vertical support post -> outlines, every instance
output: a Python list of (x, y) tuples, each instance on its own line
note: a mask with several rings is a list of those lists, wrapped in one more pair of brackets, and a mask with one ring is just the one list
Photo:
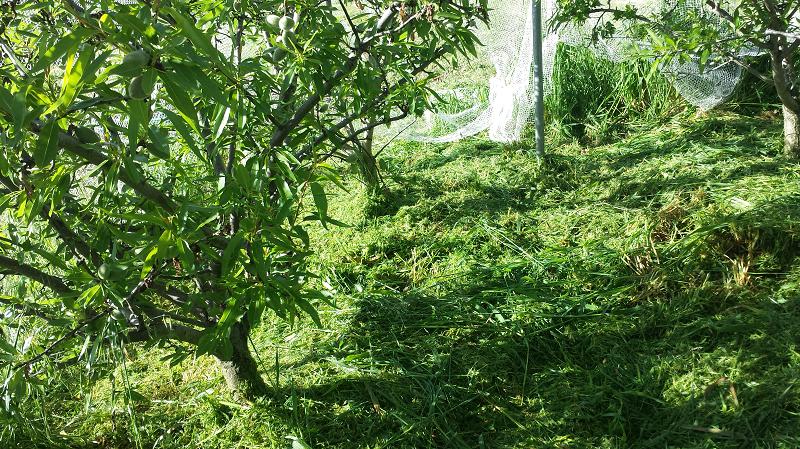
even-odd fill
[(543, 64), (542, 39), (541, 0), (531, 0), (532, 15), (533, 63), (535, 98), (534, 101), (535, 125), (536, 151), (537, 157), (541, 160), (545, 154), (544, 129), (544, 108), (543, 85)]

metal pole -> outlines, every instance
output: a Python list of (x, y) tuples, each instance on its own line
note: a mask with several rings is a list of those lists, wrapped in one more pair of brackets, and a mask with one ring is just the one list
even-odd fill
[(543, 69), (542, 36), (541, 0), (531, 0), (532, 8), (533, 48), (533, 63), (535, 98), (534, 102), (535, 122), (536, 153), (538, 158), (543, 158), (545, 154), (544, 129), (544, 109), (543, 86)]

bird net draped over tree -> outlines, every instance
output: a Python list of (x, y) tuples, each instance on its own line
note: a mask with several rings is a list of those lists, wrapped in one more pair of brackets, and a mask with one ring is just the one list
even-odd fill
[[(558, 0), (546, 0), (541, 3), (543, 22), (543, 66), (545, 95), (551, 91), (553, 68), (557, 49), (560, 44), (587, 48), (598, 58), (619, 62), (635, 59), (655, 60), (656, 68), (670, 80), (678, 93), (689, 103), (703, 110), (711, 109), (722, 103), (732, 94), (742, 77), (741, 58), (759, 53), (751, 48), (732, 48), (729, 53), (689, 55), (666, 59), (660, 58), (652, 43), (653, 35), (642, 34), (642, 28), (633, 25), (645, 23), (653, 29), (690, 29), (700, 20), (717, 27), (721, 36), (731, 33), (726, 22), (703, 0), (668, 0), (662, 1), (642, 0), (634, 2), (602, 2), (583, 24), (566, 23), (570, 17), (561, 17)], [(471, 85), (449, 86), (439, 92), (446, 101), (439, 112), (428, 114), (423, 124), (417, 123), (409, 132), (411, 139), (443, 142), (454, 141), (486, 131), (492, 141), (507, 142), (519, 140), (527, 124), (533, 120), (532, 115), (534, 96), (532, 64), (533, 40), (531, 0), (500, 0), (492, 3), (489, 24), (480, 27), (478, 36), (484, 46), (479, 49), (479, 60), (488, 66), (481, 80), (468, 79)]]

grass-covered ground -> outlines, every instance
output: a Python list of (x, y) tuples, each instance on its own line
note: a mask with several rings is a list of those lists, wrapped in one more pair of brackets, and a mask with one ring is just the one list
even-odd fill
[(19, 445), (29, 447), (28, 436), (44, 446), (179, 448), (667, 448), (800, 447), (800, 165), (780, 156), (779, 119), (717, 116), (677, 118), (674, 123), (605, 146), (583, 147), (573, 143), (553, 149), (544, 167), (521, 146), (507, 147), (475, 139), (451, 145), (395, 144), (385, 155), (388, 192), (382, 200), (369, 200), (363, 187), (353, 180), (348, 192), (332, 190), (331, 213), (351, 227), (314, 230), (313, 236), (326, 286), (335, 291), (336, 308), (322, 308), (323, 328), (304, 323), (292, 327), (276, 319), (260, 328), (254, 343), (274, 395), (257, 404), (237, 404), (227, 394), (214, 362), (203, 358), (172, 368), (159, 361), (157, 351), (131, 351), (114, 378), (79, 384), (71, 376), (28, 405), (27, 425), (16, 428)]

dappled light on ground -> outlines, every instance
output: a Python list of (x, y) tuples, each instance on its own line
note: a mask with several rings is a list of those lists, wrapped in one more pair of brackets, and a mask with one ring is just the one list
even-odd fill
[[(93, 439), (110, 448), (140, 443), (145, 447), (292, 447), (335, 448), (688, 447), (796, 447), (800, 442), (800, 354), (796, 351), (800, 332), (800, 167), (780, 156), (780, 141), (773, 121), (725, 116), (699, 119), (689, 126), (668, 126), (604, 147), (563, 146), (542, 167), (525, 151), (477, 141), (438, 146), (396, 144), (386, 155), (390, 177), (383, 197), (369, 199), (357, 182), (331, 200), (331, 214), (350, 226), (314, 230), (318, 266), (337, 306), (322, 308), (323, 328), (268, 320), (253, 339), (263, 374), (274, 393), (254, 404), (239, 404), (223, 394), (221, 377), (206, 360), (183, 362), (181, 376), (151, 355), (131, 362), (131, 385), (150, 399), (135, 404), (136, 434), (130, 435), (129, 416), (114, 408), (106, 381), (96, 383), (94, 396), (76, 392), (79, 404), (59, 404), (83, 419), (49, 424), (78, 441)], [(135, 371), (140, 362), (162, 368)], [(115, 416), (115, 425), (93, 427)]]

